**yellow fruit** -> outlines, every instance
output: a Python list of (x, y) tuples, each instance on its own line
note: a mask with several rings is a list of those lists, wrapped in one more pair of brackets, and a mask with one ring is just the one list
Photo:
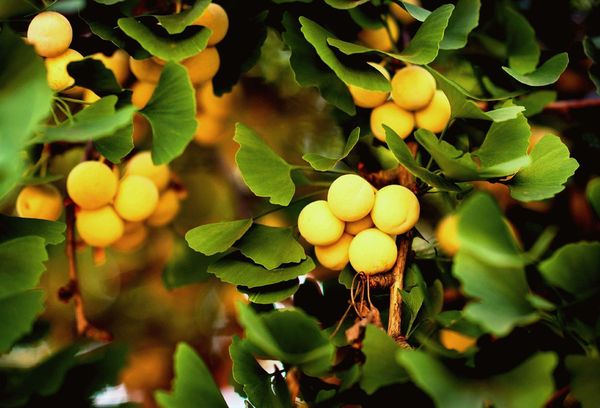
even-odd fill
[[(397, 3), (390, 3), (390, 10), (394, 16), (404, 24), (409, 24), (415, 21), (414, 17), (413, 17)], [(404, 0), (404, 3), (407, 3), (415, 5), (420, 6), (421, 4), (419, 0)]]
[(140, 221), (149, 217), (155, 210), (158, 204), (159, 194), (156, 185), (147, 177), (136, 175), (129, 175), (121, 180), (114, 203), (115, 211), (124, 219), (128, 221)]
[(332, 183), (328, 191), (327, 202), (332, 213), (339, 219), (343, 221), (357, 221), (368, 215), (372, 208), (375, 198), (375, 193), (372, 185), (362, 177), (354, 174), (348, 174), (339, 177)]
[(156, 165), (153, 163), (150, 151), (145, 151), (137, 154), (130, 159), (126, 166), (125, 175), (137, 175), (146, 177), (153, 181), (159, 191), (162, 191), (168, 184), (170, 180), (170, 172), (169, 168), (166, 164)]
[(345, 232), (352, 235), (356, 235), (360, 232), (373, 226), (373, 222), (371, 217), (372, 216), (368, 215), (363, 218), (359, 220), (351, 222), (347, 222), (345, 228)]
[(349, 263), (349, 249), (353, 236), (349, 234), (343, 234), (340, 239), (331, 245), (323, 246), (315, 246), (315, 254), (320, 264), (331, 270), (340, 271)]
[(52, 221), (56, 221), (61, 215), (63, 207), (63, 199), (57, 188), (50, 184), (41, 184), (39, 185), (33, 185), (24, 187), (19, 193), (16, 202), (16, 212), (19, 217), (42, 219)]
[(115, 249), (122, 252), (130, 252), (135, 250), (139, 248), (145, 241), (148, 235), (148, 228), (144, 224), (140, 223), (133, 223), (130, 222), (126, 223), (125, 222), (124, 233), (121, 238), (114, 242), (111, 246)]
[(47, 78), (48, 84), (53, 91), (60, 91), (71, 86), (75, 83), (74, 79), (68, 74), (67, 65), (71, 62), (83, 59), (83, 56), (78, 52), (68, 48), (64, 53), (54, 57), (46, 58), (45, 63), (47, 71)]
[(67, 182), (67, 192), (71, 199), (80, 207), (87, 210), (93, 210), (105, 206), (111, 202), (117, 190), (117, 181), (111, 169), (106, 165), (97, 161), (84, 161), (75, 166), (68, 175)]
[[(348, 85), (348, 88), (353, 98), (355, 105), (360, 107), (367, 108), (373, 108), (383, 104), (387, 100), (389, 96), (389, 92), (378, 91), (374, 91), (366, 89), (353, 85)], [(370, 64), (385, 76), (390, 81), (390, 76), (387, 70), (378, 64)]]
[(139, 109), (144, 108), (150, 100), (156, 87), (156, 83), (141, 81), (136, 81), (132, 86), (132, 104)]
[(411, 134), (414, 127), (414, 114), (401, 108), (392, 102), (388, 102), (380, 106), (379, 106), (372, 110), (370, 118), (370, 123), (371, 131), (378, 140), (385, 142), (386, 138), (385, 130), (383, 127), (384, 124), (393, 130), (403, 139), (407, 138)]
[(459, 251), (458, 228), (458, 217), (453, 214), (445, 217), (438, 223), (435, 234), (438, 242), (438, 245), (443, 252), (449, 256), (453, 256)]
[(51, 11), (44, 11), (35, 16), (29, 24), (27, 32), (27, 41), (33, 45), (37, 54), (44, 57), (55, 57), (65, 52), (70, 46), (72, 39), (72, 28), (70, 22), (62, 14)]
[(129, 64), (129, 56), (127, 52), (121, 49), (117, 49), (111, 56), (107, 56), (102, 53), (96, 53), (90, 56), (95, 59), (97, 59), (103, 62), (106, 67), (112, 71), (118, 83), (123, 86), (127, 80), (129, 76), (130, 71)]
[(219, 53), (215, 47), (208, 47), (196, 55), (184, 60), (182, 63), (187, 70), (191, 81), (194, 86), (196, 86), (213, 78), (219, 70), (220, 62)]
[(234, 109), (236, 102), (236, 98), (234, 92), (227, 93), (217, 97), (214, 93), (212, 82), (207, 82), (196, 92), (197, 108), (207, 115), (208, 115), (218, 118), (223, 118), (229, 116)]
[(401, 69), (396, 72), (392, 78), (391, 82), (392, 88), (392, 100), (400, 107), (409, 111), (415, 111), (425, 108), (431, 101), (434, 95), (436, 88), (436, 82), (434, 78), (428, 71), (421, 67), (412, 65)]
[(336, 242), (342, 235), (344, 231), (345, 223), (337, 218), (331, 211), (326, 201), (322, 200), (318, 200), (311, 203), (304, 207), (300, 213), (298, 219), (298, 226), (300, 234), (312, 245), (330, 245)]
[(225, 10), (219, 5), (211, 2), (201, 15), (193, 24), (208, 27), (212, 32), (212, 33), (208, 40), (208, 46), (212, 46), (220, 42), (225, 36), (228, 30), (229, 24), (228, 16)]
[(349, 248), (349, 260), (353, 268), (358, 272), (362, 272), (366, 274), (374, 274), (387, 271), (393, 267), (397, 257), (397, 249), (395, 241), (387, 234), (375, 228), (362, 231), (353, 238)]
[(101, 98), (91, 90), (89, 89), (84, 89), (83, 94), (83, 100), (88, 103), (93, 103), (99, 100)]
[(107, 205), (107, 206), (92, 210), (82, 210), (77, 213), (76, 218), (76, 225), (79, 235), (84, 242), (91, 246), (98, 247), (105, 247), (110, 245), (117, 241), (124, 234), (124, 224), (122, 219), (120, 218), (112, 207)]
[(389, 185), (378, 190), (375, 196), (375, 201), (371, 216), (376, 227), (385, 233), (395, 235), (404, 233), (412, 229), (419, 219), (420, 207), (419, 202), (414, 193), (405, 187), (398, 185)]
[(136, 145), (147, 136), (151, 133), (151, 127), (149, 123), (145, 117), (138, 113), (135, 113), (133, 119), (133, 131), (132, 138)]
[(446, 128), (451, 116), (451, 107), (448, 99), (443, 91), (437, 89), (430, 103), (423, 109), (415, 112), (416, 127), (426, 129), (434, 133), (440, 133)]
[(180, 201), (177, 193), (174, 190), (170, 189), (164, 192), (160, 195), (156, 209), (154, 211), (147, 220), (148, 225), (156, 227), (165, 225), (172, 221), (179, 211), (180, 205)]
[(163, 67), (163, 66), (159, 64), (152, 58), (137, 60), (130, 56), (129, 61), (129, 65), (131, 72), (135, 75), (138, 80), (147, 82), (158, 83)]
[(200, 113), (195, 117), (198, 123), (195, 134), (194, 139), (199, 145), (210, 146), (217, 144), (225, 139), (231, 129), (226, 120), (206, 114)]
[[(358, 38), (362, 43), (368, 47), (384, 51), (391, 51), (395, 42), (397, 42), (399, 35), (399, 29), (397, 24), (392, 17), (388, 17), (387, 22), (390, 34), (385, 27), (383, 27), (376, 29), (364, 29), (358, 33)], [(393, 39), (392, 43), (389, 33)]]
[(452, 330), (446, 329), (442, 329), (439, 333), (440, 342), (446, 349), (453, 350), (463, 353), (476, 344), (477, 339)]

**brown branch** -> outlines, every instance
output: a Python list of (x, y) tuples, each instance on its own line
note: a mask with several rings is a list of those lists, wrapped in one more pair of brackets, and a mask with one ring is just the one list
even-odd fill
[(76, 253), (77, 243), (74, 230), (75, 224), (75, 206), (71, 201), (65, 203), (66, 211), (66, 254), (68, 259), (69, 271), (69, 282), (58, 290), (58, 296), (61, 301), (67, 303), (72, 299), (74, 303), (77, 334), (83, 336), (99, 341), (108, 341), (112, 340), (112, 335), (106, 331), (96, 328), (87, 320), (82, 296), (80, 291), (78, 279)]
[(562, 113), (566, 113), (571, 110), (588, 108), (595, 107), (600, 107), (600, 98), (587, 98), (589, 99), (573, 100), (568, 100), (556, 101), (549, 104), (545, 106), (544, 110), (549, 111), (556, 111)]

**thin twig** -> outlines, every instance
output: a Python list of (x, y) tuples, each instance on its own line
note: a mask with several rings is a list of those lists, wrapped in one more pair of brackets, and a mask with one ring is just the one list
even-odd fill
[(549, 104), (544, 107), (544, 110), (549, 111), (557, 111), (562, 113), (566, 113), (571, 110), (577, 109), (581, 109), (595, 107), (600, 107), (600, 98), (587, 98), (589, 99), (573, 100), (566, 100), (556, 101)]

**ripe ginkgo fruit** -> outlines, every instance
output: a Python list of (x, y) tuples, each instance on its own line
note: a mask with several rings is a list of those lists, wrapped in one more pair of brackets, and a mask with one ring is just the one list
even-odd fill
[(389, 15), (386, 21), (388, 28), (382, 27), (375, 29), (364, 29), (358, 33), (358, 38), (362, 43), (368, 47), (384, 51), (389, 51), (393, 50), (394, 45), (397, 41), (399, 37), (399, 29), (395, 20)]
[(315, 254), (320, 264), (331, 270), (340, 271), (349, 263), (349, 249), (353, 236), (345, 233), (341, 236), (339, 240), (332, 244), (325, 246), (315, 246)]
[[(370, 90), (349, 84), (348, 88), (353, 98), (355, 105), (364, 108), (374, 108), (384, 103), (388, 99), (390, 92), (386, 91), (376, 91)], [(390, 76), (387, 70), (379, 64), (370, 64), (385, 76), (389, 82)]]
[(117, 49), (110, 57), (102, 53), (96, 53), (91, 55), (92, 58), (102, 61), (107, 68), (112, 71), (118, 83), (122, 86), (126, 83), (130, 73), (130, 67), (129, 56), (127, 52), (121, 49)]
[(165, 164), (159, 165), (155, 165), (152, 160), (151, 151), (145, 151), (137, 154), (130, 159), (126, 166), (125, 175), (137, 175), (146, 177), (153, 181), (160, 192), (168, 185), (170, 178), (170, 172), (169, 167)]
[(358, 272), (362, 272), (366, 274), (374, 274), (387, 271), (393, 267), (397, 257), (397, 248), (394, 239), (387, 234), (375, 228), (362, 231), (353, 238), (349, 248), (349, 261), (353, 268)]
[(61, 215), (63, 207), (63, 199), (61, 194), (56, 187), (50, 184), (42, 184), (38, 185), (32, 185), (24, 187), (18, 194), (16, 202), (16, 212), (19, 217), (42, 219), (52, 221), (56, 221)]
[(152, 96), (157, 85), (158, 84), (150, 82), (142, 81), (136, 81), (132, 86), (132, 104), (140, 109), (144, 108), (150, 100)]
[(379, 106), (372, 110), (370, 118), (370, 124), (371, 130), (375, 137), (382, 142), (386, 142), (386, 134), (383, 125), (387, 126), (390, 128), (403, 139), (407, 138), (411, 134), (414, 127), (414, 117), (413, 113), (401, 108), (392, 102), (388, 102), (380, 106)]
[(55, 91), (61, 91), (75, 84), (75, 80), (69, 74), (67, 70), (67, 65), (71, 62), (77, 61), (83, 59), (83, 56), (78, 52), (72, 49), (67, 49), (65, 52), (55, 57), (49, 57), (45, 59), (45, 63), (47, 72), (47, 81), (50, 88)]
[(200, 87), (196, 93), (197, 106), (204, 114), (212, 116), (216, 118), (224, 118), (229, 116), (235, 108), (236, 98), (234, 91), (219, 96), (215, 96), (212, 82), (209, 81)]
[(212, 32), (208, 40), (208, 46), (212, 46), (222, 41), (228, 31), (229, 23), (228, 15), (227, 14), (223, 7), (215, 3), (210, 3), (198, 19), (194, 21), (194, 25), (204, 26), (210, 29)]
[(428, 71), (421, 67), (412, 65), (401, 69), (397, 71), (392, 78), (391, 82), (392, 88), (392, 99), (400, 108), (410, 111), (415, 111), (425, 108), (431, 102), (436, 90), (436, 82), (434, 78)]
[(73, 34), (71, 25), (67, 18), (61, 14), (53, 11), (45, 11), (36, 15), (29, 24), (27, 32), (27, 41), (33, 45), (37, 54), (44, 57), (55, 57), (64, 53), (69, 47), (71, 43)]
[(117, 190), (117, 180), (114, 174), (108, 166), (97, 161), (84, 161), (75, 166), (68, 175), (66, 184), (68, 194), (73, 201), (80, 207), (87, 210), (93, 210), (105, 206), (111, 202)]
[(300, 213), (298, 219), (298, 226), (300, 234), (312, 245), (330, 245), (337, 241), (342, 235), (344, 231), (345, 223), (336, 217), (329, 208), (327, 201), (319, 200), (311, 203), (304, 207)]
[(157, 187), (149, 178), (137, 175), (129, 175), (121, 179), (114, 202), (115, 211), (125, 220), (130, 221), (142, 221), (149, 217), (155, 210), (158, 204), (159, 194)]
[(437, 225), (435, 233), (439, 248), (448, 256), (453, 256), (459, 251), (458, 228), (458, 217), (454, 213), (443, 218)]
[(463, 334), (453, 330), (446, 329), (442, 329), (439, 333), (439, 338), (440, 342), (446, 349), (453, 350), (463, 353), (469, 349), (476, 345), (477, 339), (473, 337)]
[(163, 66), (159, 64), (152, 58), (148, 58), (140, 60), (137, 60), (130, 56), (129, 61), (129, 66), (131, 70), (135, 77), (141, 81), (156, 83), (158, 83), (160, 76), (162, 72)]
[(177, 192), (171, 189), (168, 189), (162, 193), (159, 197), (158, 203), (154, 211), (146, 221), (148, 225), (156, 227), (165, 225), (172, 221), (179, 211), (180, 205), (180, 201)]
[(116, 213), (112, 206), (107, 205), (93, 210), (82, 210), (76, 213), (76, 227), (80, 237), (86, 243), (91, 246), (98, 247), (105, 247), (110, 245), (117, 241), (124, 234), (124, 222)]
[(445, 129), (451, 117), (451, 107), (448, 99), (443, 91), (437, 89), (430, 103), (423, 109), (415, 112), (416, 127), (426, 129), (434, 133), (440, 133)]
[(373, 226), (373, 222), (371, 216), (367, 215), (361, 219), (351, 222), (346, 222), (345, 232), (352, 235), (356, 235), (360, 232)]
[(327, 201), (330, 209), (335, 216), (343, 221), (357, 221), (368, 215), (372, 208), (375, 198), (375, 193), (372, 185), (362, 177), (354, 174), (347, 174), (337, 178), (331, 185), (328, 191)]
[(220, 59), (218, 51), (215, 47), (208, 47), (199, 53), (187, 59), (182, 62), (183, 66), (187, 69), (191, 81), (194, 86), (198, 85), (212, 79), (218, 71), (220, 66)]
[(384, 187), (377, 191), (371, 216), (376, 227), (385, 233), (395, 235), (405, 233), (414, 227), (419, 218), (420, 208), (419, 202), (414, 193), (404, 186), (398, 185), (390, 185)]
[(91, 90), (86, 88), (83, 92), (83, 100), (88, 103), (93, 103), (99, 100), (100, 98), (98, 95)]
[[(390, 5), (390, 10), (395, 17), (404, 24), (409, 24), (415, 21), (415, 18), (405, 10), (399, 4), (391, 2)], [(418, 6), (422, 3), (418, 0), (404, 0), (403, 2)]]
[(111, 247), (119, 251), (124, 252), (130, 252), (135, 250), (139, 248), (145, 241), (148, 236), (148, 229), (143, 223), (139, 222), (126, 222), (124, 228), (124, 232), (121, 238), (120, 238), (111, 245)]
[(199, 113), (196, 117), (197, 125), (194, 137), (195, 142), (204, 146), (211, 146), (217, 144), (223, 140), (228, 133), (228, 125), (227, 120), (204, 113)]

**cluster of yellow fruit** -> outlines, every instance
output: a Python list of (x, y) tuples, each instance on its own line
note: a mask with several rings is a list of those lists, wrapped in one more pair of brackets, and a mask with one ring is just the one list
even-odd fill
[[(415, 127), (426, 129), (435, 133), (443, 132), (451, 117), (451, 108), (448, 99), (443, 91), (437, 90), (435, 78), (424, 68), (413, 65), (397, 70), (391, 80), (391, 101), (389, 92), (367, 90), (353, 85), (349, 85), (349, 90), (356, 105), (365, 108), (372, 108), (370, 119), (370, 125), (373, 135), (382, 142), (386, 142), (386, 134), (383, 125), (387, 126), (404, 139), (410, 136)], [(381, 65), (373, 64), (386, 78), (390, 78), (389, 73)]]
[(197, 144), (204, 146), (211, 146), (219, 143), (223, 141), (234, 133), (234, 127), (231, 115), (236, 108), (239, 102), (237, 87), (231, 92), (218, 96), (214, 94), (212, 82), (209, 81), (196, 89), (197, 112), (196, 119), (198, 123), (194, 139)]
[(75, 166), (67, 177), (67, 194), (79, 208), (76, 214), (76, 227), (81, 239), (90, 246), (99, 247), (111, 246), (120, 250), (131, 250), (140, 246), (145, 240), (148, 234), (146, 225), (154, 227), (162, 226), (170, 222), (176, 215), (179, 210), (179, 197), (176, 191), (168, 187), (171, 175), (168, 165), (154, 165), (149, 152), (140, 152), (126, 164), (124, 177), (119, 180), (118, 171), (98, 161), (84, 161)]
[(342, 270), (349, 262), (356, 271), (371, 274), (384, 272), (392, 268), (397, 258), (396, 236), (412, 229), (418, 220), (420, 209), (419, 201), (412, 191), (400, 185), (389, 185), (378, 190), (363, 178), (357, 175), (343, 175), (333, 182), (328, 191), (327, 201), (323, 200), (315, 201), (304, 207), (299, 216), (298, 223), (299, 232), (307, 242), (315, 246), (315, 253), (318, 260), (323, 266), (332, 270)]

